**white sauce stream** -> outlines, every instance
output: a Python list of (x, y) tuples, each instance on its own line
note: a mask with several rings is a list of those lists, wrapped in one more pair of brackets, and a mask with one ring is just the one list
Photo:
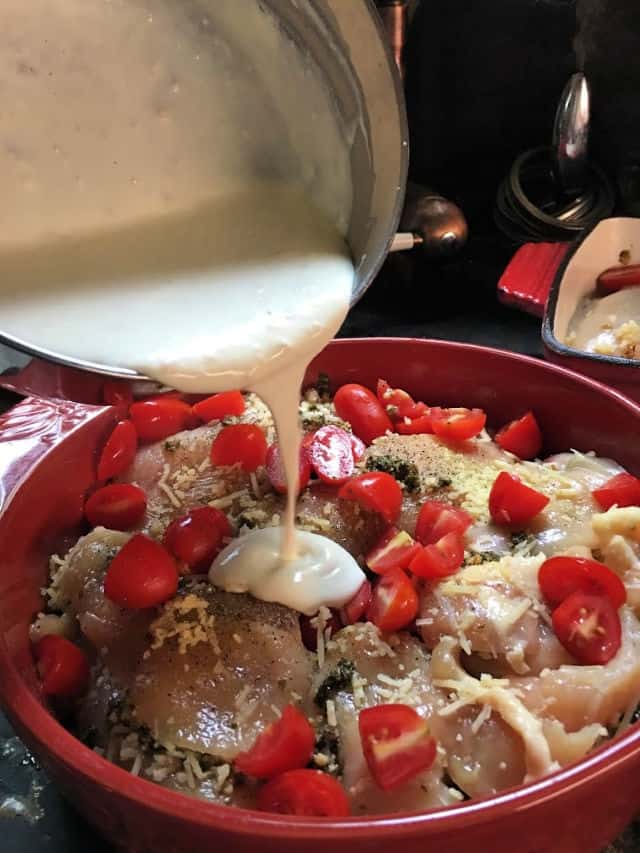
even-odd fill
[[(307, 363), (333, 338), (348, 310), (354, 272), (344, 238), (352, 204), (349, 148), (320, 75), (259, 3), (249, 0), (5, 0), (0, 38), (0, 83), (6, 108), (0, 117), (0, 166), (4, 200), (0, 216), (0, 313), (4, 332), (44, 349), (91, 362), (133, 368), (182, 391), (209, 393), (236, 388), (256, 391), (271, 407), (278, 430), (290, 495), (297, 477), (299, 436), (297, 413), (300, 385)], [(352, 557), (336, 545), (294, 532), (295, 500), (288, 501), (281, 551), (275, 552), (272, 532), (258, 532), (241, 539), (213, 580), (229, 589), (242, 583), (256, 595), (308, 612), (347, 601), (364, 579)]]

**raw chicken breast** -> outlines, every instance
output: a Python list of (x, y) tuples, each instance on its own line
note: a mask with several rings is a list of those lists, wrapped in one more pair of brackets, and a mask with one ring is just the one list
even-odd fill
[(479, 679), (471, 677), (460, 665), (460, 648), (452, 637), (445, 637), (433, 652), (431, 677), (434, 686), (442, 690), (440, 703), (431, 722), (434, 733), (446, 751), (448, 772), (455, 783), (470, 796), (483, 796), (546, 775), (564, 763), (577, 759), (590, 750), (603, 733), (601, 725), (589, 725), (574, 734), (568, 734), (560, 722), (541, 719), (526, 706), (522, 694), (511, 679), (497, 679), (484, 675)]
[(255, 498), (271, 491), (263, 469), (256, 475), (250, 475), (238, 466), (213, 468), (210, 463), (210, 451), (213, 440), (225, 425), (231, 423), (256, 423), (264, 429), (269, 442), (275, 440), (275, 432), (269, 410), (256, 395), (248, 395), (243, 415), (178, 433), (165, 440), (141, 447), (133, 463), (121, 480), (138, 484), (147, 494), (147, 513), (140, 527), (154, 537), (160, 538), (165, 528), (173, 519), (182, 515), (192, 508), (210, 503), (236, 515), (246, 508), (255, 506)]
[(302, 703), (307, 697), (312, 674), (311, 656), (302, 645), (297, 614), (279, 605), (262, 602), (249, 596), (218, 592), (202, 581), (188, 585), (164, 607), (151, 626), (151, 645), (136, 672), (129, 698), (138, 722), (148, 727), (156, 741), (230, 760), (239, 752), (250, 747), (260, 732), (279, 716), (284, 705)]
[(545, 668), (573, 662), (572, 658), (559, 643), (550, 625), (550, 615), (540, 596), (537, 578), (538, 569), (546, 557), (540, 555), (531, 557), (505, 556), (501, 560), (463, 567), (458, 573), (438, 584), (426, 585), (422, 593), (419, 629), (427, 647), (433, 649), (443, 636), (457, 637), (468, 658), (467, 667), (479, 675), (483, 671), (494, 675), (535, 674)]
[(575, 732), (588, 725), (615, 726), (629, 709), (634, 710), (640, 701), (640, 625), (636, 617), (627, 606), (620, 611), (622, 626), (622, 645), (616, 656), (604, 666), (566, 665), (542, 673), (536, 678), (513, 678), (513, 686), (520, 691), (523, 703), (534, 713), (546, 718), (559, 720), (568, 732)]
[(530, 527), (542, 551), (549, 556), (570, 550), (578, 548), (593, 549), (598, 543), (591, 526), (591, 517), (599, 509), (590, 492), (624, 469), (611, 460), (580, 453), (562, 453), (549, 458), (541, 467), (548, 473), (557, 472), (558, 487), (551, 496), (552, 500), (546, 509), (531, 523)]
[(436, 696), (431, 686), (429, 674), (429, 659), (422, 645), (408, 634), (393, 635), (384, 640), (376, 627), (369, 623), (347, 627), (336, 634), (329, 643), (324, 663), (315, 679), (315, 691), (346, 662), (353, 664), (353, 678), (332, 692), (329, 701), (334, 703), (339, 744), (339, 757), (343, 772), (343, 783), (351, 801), (353, 813), (385, 813), (420, 810), (448, 804), (460, 799), (459, 792), (451, 789), (444, 781), (442, 761), (440, 755), (432, 768), (393, 792), (383, 792), (377, 787), (368, 770), (362, 750), (358, 727), (358, 714), (362, 708), (377, 704), (397, 702), (414, 706), (423, 717), (431, 718)]
[(76, 617), (81, 631), (113, 673), (124, 683), (128, 683), (134, 663), (141, 658), (147, 644), (147, 632), (154, 615), (152, 611), (134, 611), (123, 609), (104, 596), (103, 587), (104, 576), (111, 561), (118, 551), (130, 539), (130, 534), (98, 527), (82, 538), (71, 548), (55, 577), (52, 585), (56, 606), (65, 606), (66, 611)]

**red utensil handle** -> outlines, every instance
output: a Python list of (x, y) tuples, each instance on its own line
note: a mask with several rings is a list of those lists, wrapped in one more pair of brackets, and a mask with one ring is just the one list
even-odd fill
[(598, 276), (597, 283), (600, 288), (608, 292), (614, 292), (622, 289), (636, 286), (640, 286), (640, 263), (631, 265), (612, 267), (605, 270)]

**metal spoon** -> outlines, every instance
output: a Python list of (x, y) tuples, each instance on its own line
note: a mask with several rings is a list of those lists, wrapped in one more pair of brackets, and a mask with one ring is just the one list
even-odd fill
[(583, 73), (579, 72), (572, 75), (564, 89), (556, 112), (553, 131), (552, 144), (556, 177), (565, 194), (575, 197), (583, 191), (588, 181), (587, 157), (590, 113), (590, 95), (587, 81)]

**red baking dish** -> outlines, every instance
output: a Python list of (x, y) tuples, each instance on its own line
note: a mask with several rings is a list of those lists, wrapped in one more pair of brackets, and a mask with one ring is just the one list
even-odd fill
[[(40, 698), (28, 641), (28, 625), (40, 605), (40, 590), (46, 574), (46, 555), (63, 546), (78, 529), (84, 493), (94, 479), (96, 453), (116, 418), (113, 410), (59, 402), (27, 400), (0, 419), (0, 483), (2, 502), (0, 526), (0, 699), (17, 731), (73, 805), (103, 834), (129, 853), (184, 853), (195, 850), (259, 851), (263, 853), (389, 853), (401, 850), (405, 853), (467, 853), (470, 849), (495, 853), (543, 853), (596, 853), (630, 821), (640, 806), (640, 729), (636, 725), (580, 762), (536, 783), (488, 798), (427, 813), (330, 821), (285, 818), (213, 805), (169, 791), (131, 775), (102, 759), (67, 732), (49, 713)], [(399, 339), (364, 339), (333, 342), (310, 367), (309, 378), (326, 371), (334, 384), (355, 380), (371, 385), (381, 376), (426, 401), (482, 407), (496, 426), (533, 407), (545, 435), (548, 453), (574, 447), (613, 457), (636, 473), (640, 473), (640, 406), (604, 386), (555, 366), (510, 353), (463, 344)]]

